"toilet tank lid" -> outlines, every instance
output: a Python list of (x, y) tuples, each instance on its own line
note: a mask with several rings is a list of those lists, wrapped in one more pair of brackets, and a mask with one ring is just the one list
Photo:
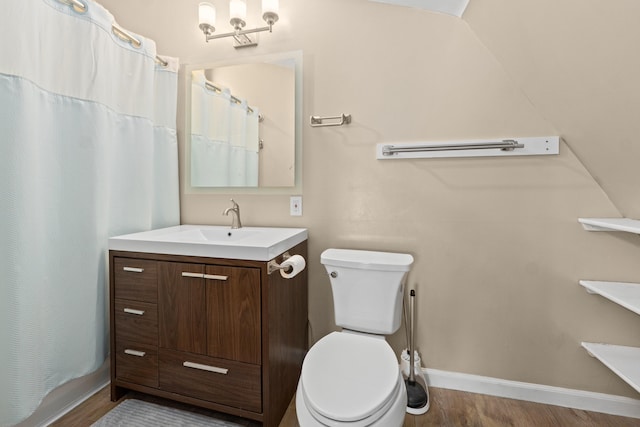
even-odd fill
[(370, 270), (395, 271), (409, 271), (414, 259), (410, 254), (347, 249), (339, 249), (331, 248), (322, 252), (321, 257), (321, 263), (325, 265), (329, 265)]

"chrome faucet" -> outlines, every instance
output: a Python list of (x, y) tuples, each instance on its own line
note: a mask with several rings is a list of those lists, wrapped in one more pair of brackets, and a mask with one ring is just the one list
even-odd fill
[(232, 199), (230, 199), (233, 204), (233, 207), (225, 209), (223, 213), (223, 215), (228, 216), (231, 211), (233, 214), (231, 229), (237, 229), (242, 228), (242, 226), (240, 216), (240, 209), (238, 204)]

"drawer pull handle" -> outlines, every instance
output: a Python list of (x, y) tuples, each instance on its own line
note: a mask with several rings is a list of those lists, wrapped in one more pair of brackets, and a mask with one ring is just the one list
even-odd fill
[(204, 277), (204, 274), (202, 273), (183, 272), (182, 272), (182, 277), (202, 278)]
[(141, 273), (145, 270), (143, 268), (129, 267), (125, 267), (127, 266), (123, 267), (123, 270), (129, 272)]
[(228, 369), (225, 368), (221, 368), (213, 366), (201, 364), (193, 362), (186, 361), (182, 363), (184, 367), (185, 367), (202, 370), (217, 373), (226, 375), (228, 373)]
[(138, 315), (140, 316), (144, 315), (145, 311), (144, 310), (140, 310), (128, 308), (124, 308), (123, 312), (130, 314)]
[(144, 357), (146, 353), (142, 351), (140, 351), (129, 349), (125, 349), (124, 352), (126, 354), (135, 356), (140, 357)]
[(220, 275), (214, 275), (204, 274), (204, 278), (206, 279), (215, 280), (225, 281), (228, 280), (228, 276)]

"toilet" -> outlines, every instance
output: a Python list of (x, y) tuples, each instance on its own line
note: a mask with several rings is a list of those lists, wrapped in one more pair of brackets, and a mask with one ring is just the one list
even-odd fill
[(332, 332), (318, 341), (309, 351), (304, 360), (296, 394), (296, 411), (300, 427), (343, 426), (363, 427), (368, 426), (391, 427), (402, 426), (405, 416), (407, 400), (405, 385), (395, 353), (386, 341), (384, 337), (397, 331), (401, 324), (404, 280), (413, 262), (413, 257), (407, 254), (341, 249), (327, 249), (321, 255), (321, 261), (329, 276), (332, 289), (336, 324), (342, 328), (342, 332)]

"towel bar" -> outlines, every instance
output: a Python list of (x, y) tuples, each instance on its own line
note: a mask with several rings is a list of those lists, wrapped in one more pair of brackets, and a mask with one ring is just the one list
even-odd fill
[(559, 155), (559, 136), (548, 136), (546, 137), (534, 137), (512, 138), (497, 140), (473, 140), (451, 141), (406, 143), (377, 143), (377, 159), (381, 160), (392, 159), (405, 159), (457, 157), (517, 156), (538, 155)]
[[(351, 123), (351, 115), (342, 113), (340, 116), (329, 116), (325, 117), (317, 116), (310, 116), (310, 126), (314, 127), (340, 126)], [(340, 120), (336, 122), (330, 122), (326, 123), (324, 122), (328, 120)]]

